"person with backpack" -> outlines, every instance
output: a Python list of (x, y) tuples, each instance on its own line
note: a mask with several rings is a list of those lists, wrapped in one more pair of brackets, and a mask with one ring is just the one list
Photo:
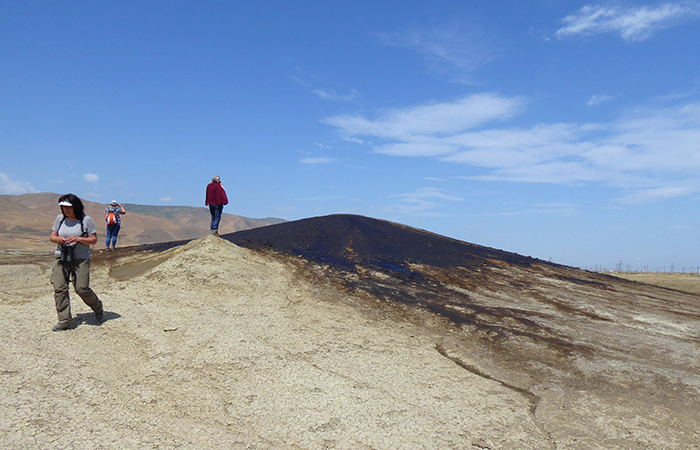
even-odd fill
[(228, 205), (228, 199), (219, 176), (217, 175), (212, 178), (212, 182), (207, 185), (206, 191), (205, 206), (209, 206), (211, 216), (210, 233), (214, 235), (218, 236), (218, 229), (220, 222), (224, 205)]
[(90, 255), (90, 246), (97, 244), (97, 233), (95, 224), (92, 218), (84, 213), (84, 206), (81, 200), (73, 194), (67, 194), (60, 197), (58, 203), (62, 213), (57, 215), (51, 230), (50, 241), (58, 245), (54, 255), (56, 260), (52, 272), (51, 280), (54, 290), (54, 298), (59, 322), (53, 327), (53, 331), (61, 331), (70, 329), (72, 320), (69, 295), (69, 283), (73, 284), (75, 291), (93, 311), (98, 324), (102, 322), (104, 312), (102, 303), (89, 285)]
[(117, 237), (120, 230), (121, 222), (121, 215), (126, 213), (124, 207), (116, 202), (116, 200), (112, 200), (110, 206), (106, 208), (105, 216), (105, 220), (107, 224), (106, 250), (110, 251), (110, 245), (112, 246), (112, 250), (116, 250)]

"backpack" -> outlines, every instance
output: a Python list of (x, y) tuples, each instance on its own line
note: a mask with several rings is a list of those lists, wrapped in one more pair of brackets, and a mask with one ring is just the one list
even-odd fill
[(115, 212), (110, 211), (107, 215), (106, 217), (106, 221), (108, 225), (113, 225), (117, 224), (118, 220), (116, 215)]

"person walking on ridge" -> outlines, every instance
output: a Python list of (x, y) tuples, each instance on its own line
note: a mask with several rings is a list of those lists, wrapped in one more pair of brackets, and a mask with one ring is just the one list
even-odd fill
[(218, 236), (218, 230), (224, 206), (228, 204), (228, 199), (219, 176), (217, 175), (212, 178), (212, 182), (207, 185), (206, 191), (205, 206), (209, 206), (211, 216), (210, 233), (211, 234)]
[(112, 247), (112, 251), (116, 249), (117, 237), (120, 230), (121, 222), (121, 215), (126, 213), (124, 207), (116, 202), (116, 200), (112, 200), (111, 205), (106, 209), (105, 218), (107, 225), (106, 249), (110, 251), (110, 243)]

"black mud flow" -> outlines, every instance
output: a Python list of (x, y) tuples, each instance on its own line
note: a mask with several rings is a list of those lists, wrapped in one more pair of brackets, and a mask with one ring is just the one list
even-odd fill
[(529, 279), (509, 279), (508, 272), (514, 270), (560, 279), (565, 276), (569, 282), (602, 287), (607, 285), (600, 279), (589, 279), (582, 271), (520, 255), (464, 242), (395, 223), (354, 215), (332, 215), (285, 223), (228, 234), (222, 237), (240, 246), (261, 251), (273, 251), (288, 255), (301, 257), (310, 262), (324, 264), (330, 268), (335, 278), (351, 289), (361, 289), (380, 299), (432, 312), (456, 325), (476, 328), (495, 341), (516, 336), (528, 337), (567, 353), (572, 350), (568, 340), (538, 321), (538, 314), (515, 303), (496, 305), (486, 305), (473, 301), (474, 292), (509, 290), (508, 297), (512, 299), (528, 291)]
[(454, 267), (475, 267), (488, 260), (499, 261), (513, 265), (531, 265), (536, 259), (464, 242), (395, 223), (354, 215), (331, 215), (290, 222), (228, 234), (222, 237), (240, 246), (261, 250), (272, 249), (281, 253), (298, 256), (339, 267), (353, 267), (357, 264), (397, 272), (407, 272), (411, 263), (430, 265), (443, 268)]

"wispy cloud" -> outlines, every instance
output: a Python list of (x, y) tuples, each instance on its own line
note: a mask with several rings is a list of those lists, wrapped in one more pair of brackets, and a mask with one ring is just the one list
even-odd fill
[(615, 98), (609, 95), (593, 95), (589, 101), (587, 103), (588, 106), (596, 106), (602, 103), (604, 103), (614, 99)]
[(652, 189), (642, 190), (628, 195), (619, 199), (620, 202), (630, 204), (650, 203), (667, 199), (690, 196), (700, 191), (700, 187), (694, 186), (688, 186), (684, 187), (663, 187)]
[(393, 110), (385, 112), (376, 119), (368, 119), (360, 115), (344, 115), (325, 118), (322, 122), (339, 128), (346, 137), (354, 137), (362, 135), (389, 139), (408, 140), (415, 136), (430, 135), (450, 134), (474, 128), (490, 122), (508, 119), (516, 115), (522, 111), (525, 103), (523, 99), (515, 97), (508, 98), (494, 94), (476, 94), (448, 103), (440, 103)]
[(301, 158), (300, 162), (304, 164), (326, 164), (331, 163), (335, 160), (333, 158), (325, 157), (317, 157), (313, 158), (311, 157)]
[(685, 91), (678, 91), (657, 97), (658, 100), (663, 101), (675, 101), (682, 100), (697, 96), (700, 91), (700, 88), (696, 87)]
[(576, 205), (564, 204), (543, 204), (541, 205), (534, 205), (517, 209), (495, 213), (485, 213), (477, 214), (477, 216), (487, 217), (496, 216), (525, 216), (544, 215), (567, 216), (573, 216), (581, 214)]
[(443, 193), (443, 192), (433, 188), (424, 188), (408, 193), (390, 196), (387, 198), (398, 198), (402, 203), (390, 206), (386, 208), (387, 212), (402, 214), (426, 214), (430, 211), (442, 206), (444, 201), (464, 201), (461, 197), (456, 196)]
[(17, 181), (11, 179), (7, 174), (0, 172), (0, 194), (5, 195), (20, 195), (28, 193), (33, 193), (38, 192), (29, 182)]
[(611, 33), (619, 33), (622, 39), (629, 41), (639, 41), (647, 39), (656, 31), (672, 27), (681, 23), (697, 19), (700, 15), (700, 4), (696, 1), (683, 1), (685, 2), (665, 3), (651, 6), (649, 5), (629, 7), (625, 7), (610, 5), (586, 5), (575, 13), (567, 16), (562, 21), (566, 24), (555, 33), (559, 38), (565, 37)]
[(294, 74), (290, 75), (291, 79), (299, 84), (311, 89), (312, 93), (323, 100), (341, 102), (350, 102), (355, 101), (359, 96), (357, 89), (349, 89), (337, 83), (327, 80), (315, 73), (306, 70), (298, 66), (294, 68)]
[(342, 116), (327, 118), (324, 122), (338, 127), (341, 133), (353, 137), (364, 137), (375, 142), (372, 147), (375, 152), (394, 156), (435, 158), (447, 163), (456, 163), (486, 169), (488, 173), (472, 178), (479, 180), (568, 184), (597, 183), (628, 188), (654, 188), (667, 185), (669, 180), (691, 179), (700, 169), (700, 103), (691, 103), (665, 109), (637, 109), (610, 123), (596, 124), (582, 124), (570, 123), (542, 124), (528, 128), (493, 127), (522, 111), (523, 100), (503, 98), (492, 94), (482, 94), (453, 102), (391, 111), (373, 119), (357, 116)]
[(418, 28), (404, 32), (379, 34), (379, 37), (384, 45), (408, 48), (417, 52), (424, 56), (431, 71), (443, 75), (453, 75), (456, 81), (469, 82), (468, 78), (470, 74), (492, 61), (496, 57), (495, 46), (484, 39), (479, 33), (479, 26), (472, 23), (469, 27), (455, 25), (429, 29)]
[(84, 180), (90, 182), (95, 183), (99, 181), (99, 177), (97, 174), (91, 173), (87, 173), (83, 175)]
[(293, 199), (296, 201), (332, 201), (345, 198), (344, 196), (336, 195), (332, 196), (316, 197), (298, 198)]
[(173, 200), (173, 198), (168, 196), (169, 197), (164, 197), (160, 198), (160, 201), (166, 203), (171, 203)]
[(322, 99), (327, 100), (333, 101), (350, 102), (356, 100), (358, 96), (357, 92), (354, 90), (346, 94), (339, 94), (334, 90), (323, 89), (319, 88), (314, 90), (312, 92)]

